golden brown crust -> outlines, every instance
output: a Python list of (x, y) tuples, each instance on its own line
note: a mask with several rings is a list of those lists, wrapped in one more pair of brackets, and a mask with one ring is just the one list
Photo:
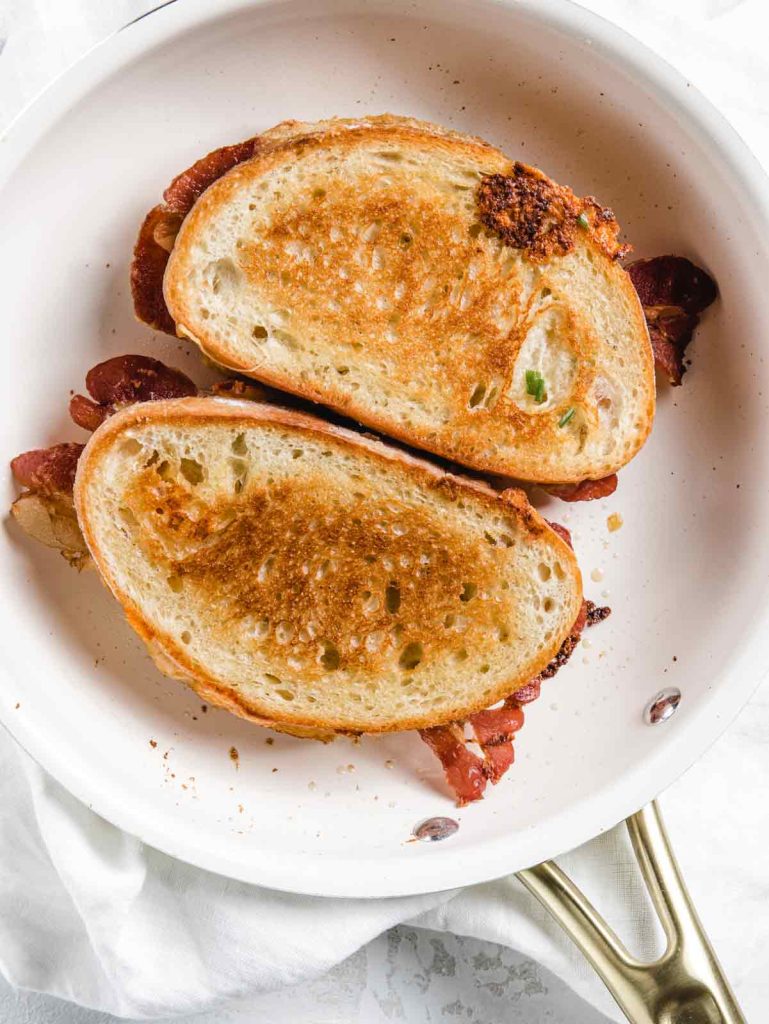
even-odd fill
[(507, 245), (522, 250), (535, 262), (545, 262), (557, 256), (564, 256), (574, 249), (576, 239), (580, 232), (588, 236), (611, 260), (626, 255), (631, 247), (618, 243), (619, 226), (611, 210), (600, 206), (593, 197), (579, 198), (568, 188), (554, 182), (539, 170), (516, 161), (510, 174), (493, 174), (485, 176), (478, 189), (477, 202), (482, 223), (497, 234)]
[[(325, 444), (358, 450), (385, 462), (396, 463), (422, 487), (436, 487), (456, 501), (469, 494), (490, 509), (510, 509), (520, 529), (534, 537), (546, 535), (575, 583), (574, 608), (566, 611), (565, 620), (570, 624), (581, 602), (580, 576), (573, 553), (529, 504), (520, 490), (498, 495), (487, 485), (448, 474), (433, 465), (372, 440), (298, 412), (252, 403), (199, 398), (134, 406), (117, 414), (95, 433), (82, 458), (75, 486), (75, 498), (84, 536), (110, 588), (124, 608), (129, 622), (145, 641), (163, 670), (182, 679), (207, 699), (260, 724), (325, 738), (331, 733), (359, 731), (342, 719), (313, 720), (287, 707), (285, 714), (266, 710), (210, 675), (172, 635), (160, 634), (121, 588), (99, 548), (86, 508), (86, 493), (99, 461), (123, 431), (155, 422), (188, 428), (201, 422), (239, 425), (270, 424), (323, 437)], [(302, 522), (264, 523), (264, 536), (271, 538), (276, 576), (275, 593), (292, 593), (295, 606), (272, 594), (272, 616), (281, 617), (286, 629), (306, 629), (310, 606), (324, 636), (335, 638), (334, 630), (354, 631), (356, 611), (345, 588), (307, 585), (307, 604), (295, 599), (302, 589), (302, 537), (319, 511), (312, 507), (311, 489), (295, 496), (290, 515)], [(421, 608), (406, 586), (392, 598), (403, 611), (403, 643), (427, 637), (445, 611), (447, 597), (440, 588), (453, 578), (460, 584), (468, 575), (468, 565), (482, 581), (489, 555), (461, 538), (420, 534), (418, 514), (407, 522), (414, 539), (405, 534), (388, 545), (389, 557), (408, 558), (417, 551), (452, 563), (447, 573), (442, 563), (436, 567), (435, 580), (420, 583), (420, 594), (430, 591)], [(242, 529), (236, 525), (220, 548), (216, 549), (216, 530), (211, 523), (200, 520), (202, 531), (214, 541), (205, 564), (196, 557), (178, 557), (173, 569), (194, 584), (196, 573), (221, 612), (240, 601), (249, 602), (249, 586), (255, 586), (255, 570), (267, 549), (260, 553), (251, 515), (263, 517), (268, 511), (256, 493), (252, 505), (246, 503)], [(378, 723), (369, 731), (387, 731), (423, 727), (470, 714), (507, 695), (527, 680), (517, 677), (501, 681), (492, 695), (479, 694), (474, 704), (452, 707), (426, 721), (424, 712), (413, 718)], [(379, 550), (375, 524), (362, 517), (358, 523), (327, 523), (332, 534), (336, 533), (336, 556), (343, 562), (349, 550), (362, 562), (368, 549)], [(170, 517), (180, 510), (181, 496), (173, 486), (155, 494), (147, 483), (146, 498)], [(555, 654), (563, 638), (558, 631), (523, 671), (527, 679), (543, 669)], [(376, 661), (363, 651), (361, 666), (376, 675)], [(335, 647), (341, 663), (345, 649), (341, 631)], [(372, 609), (374, 615), (386, 619), (393, 613), (385, 607)], [(302, 674), (313, 675), (313, 664), (302, 665)], [(173, 531), (184, 550), (184, 537)], [(176, 525), (187, 529), (183, 515)], [(473, 617), (483, 618), (485, 613), (474, 610)]]

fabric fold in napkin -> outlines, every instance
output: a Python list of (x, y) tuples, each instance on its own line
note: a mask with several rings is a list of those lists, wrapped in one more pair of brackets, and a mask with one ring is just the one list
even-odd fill
[(323, 973), (384, 930), (452, 898), (447, 894), (380, 900), (333, 900), (295, 896), (240, 883), (185, 865), (150, 848), (101, 819), (50, 778), (3, 731), (0, 740), (0, 968), (14, 985), (50, 992), (83, 1005), (120, 1015), (151, 1019), (203, 1010), (257, 993), (288, 986)]
[[(0, 970), (12, 984), (56, 995), (82, 1005), (133, 1018), (160, 1019), (248, 1002), (257, 1011), (264, 994), (316, 979), (379, 934), (399, 923), (501, 943), (544, 965), (614, 1021), (624, 1019), (577, 950), (514, 877), (459, 891), (383, 900), (342, 900), (293, 896), (226, 879), (167, 857), (102, 820), (54, 781), (0, 729)], [(766, 892), (765, 838), (769, 833), (769, 808), (756, 806), (753, 793), (769, 790), (769, 763), (755, 737), (769, 735), (769, 700), (758, 702), (665, 798), (666, 817), (696, 904), (732, 982), (748, 1008), (769, 1005), (769, 977), (760, 967), (769, 943), (769, 917), (764, 911), (762, 893)], [(660, 931), (633, 860), (625, 830), (620, 827), (559, 859), (635, 954), (649, 958), (660, 951)], [(741, 831), (742, 864), (735, 866), (732, 821)], [(729, 779), (751, 778), (750, 787), (734, 787)]]

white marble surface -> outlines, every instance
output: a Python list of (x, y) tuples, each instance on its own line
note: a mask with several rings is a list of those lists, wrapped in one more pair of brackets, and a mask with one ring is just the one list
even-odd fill
[[(386, 1020), (504, 1022), (596, 1024), (604, 1018), (567, 989), (563, 982), (521, 955), (488, 943), (402, 927), (375, 941), (317, 983), (260, 1000), (258, 1009), (244, 1005), (193, 1018), (200, 1023), (247, 1021), (377, 1024)], [(769, 684), (764, 684), (725, 735), (697, 765), (667, 793), (662, 804), (694, 897), (751, 1021), (766, 1019), (769, 1005), (769, 955), (753, 948), (756, 921), (764, 918), (769, 882), (769, 862), (765, 855), (769, 829), (766, 794), (769, 777)], [(592, 0), (584, 5), (625, 26), (677, 66), (723, 110), (765, 164), (769, 166), (769, 62), (766, 56), (769, 14), (765, 0), (617, 0)], [(51, 78), (115, 28), (157, 5), (146, 0), (0, 0), (0, 130)], [(0, 1019), (8, 1024), (102, 1024), (114, 1018), (68, 1005), (52, 998), (13, 992), (0, 980)], [(708, 841), (703, 844), (701, 822), (708, 822)], [(721, 827), (721, 821), (740, 823), (740, 827)], [(742, 920), (733, 919), (736, 905)]]

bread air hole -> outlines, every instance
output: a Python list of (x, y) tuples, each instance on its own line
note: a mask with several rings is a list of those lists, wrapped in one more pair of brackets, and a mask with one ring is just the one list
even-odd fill
[(371, 223), (361, 231), (360, 236), (364, 242), (372, 243), (376, 241), (381, 231), (381, 221), (378, 220)]
[(423, 647), (421, 643), (413, 642), (407, 645), (402, 651), (399, 658), (399, 666), (405, 670), (410, 671), (416, 668), (420, 663), (423, 657)]
[(466, 603), (472, 600), (476, 596), (478, 589), (477, 584), (470, 582), (465, 582), (462, 586), (462, 590), (460, 596), (460, 600)]
[(320, 662), (324, 669), (330, 671), (334, 671), (338, 669), (340, 664), (340, 654), (335, 645), (329, 642), (325, 642), (322, 647), (321, 652)]
[(558, 580), (563, 581), (566, 577), (566, 573), (563, 567), (560, 562), (556, 562), (553, 567), (555, 575)]
[(468, 402), (468, 407), (472, 409), (479, 409), (490, 410), (495, 406), (499, 395), (499, 388), (498, 383), (493, 382), (480, 383), (476, 384)]
[(245, 440), (245, 435), (241, 433), (233, 440), (231, 447), (234, 454), (239, 455), (245, 455), (248, 450)]
[(230, 258), (225, 257), (210, 264), (208, 268), (211, 274), (211, 288), (214, 294), (218, 294), (224, 288), (232, 289), (237, 285), (240, 279), (241, 275), (239, 270)]
[(538, 574), (540, 579), (544, 582), (551, 578), (551, 569), (546, 563), (540, 562), (538, 566)]
[(285, 688), (281, 688), (276, 690), (276, 694), (282, 699), (286, 701), (292, 701), (295, 699), (295, 695), (292, 691)]
[(385, 633), (380, 630), (369, 634), (365, 641), (365, 646), (366, 650), (372, 653), (380, 649), (385, 639)]
[(251, 334), (255, 340), (262, 341), (268, 338), (269, 332), (262, 324), (257, 324), (253, 326)]
[(183, 588), (183, 582), (181, 577), (174, 575), (172, 575), (167, 578), (167, 583), (170, 589), (175, 593), (180, 593)]
[(257, 581), (260, 583), (264, 583), (270, 574), (274, 566), (276, 558), (275, 554), (270, 554), (261, 565), (257, 573)]
[(302, 346), (298, 341), (295, 336), (284, 330), (274, 330), (273, 335), (274, 339), (287, 348), (294, 351), (302, 350)]
[(138, 526), (138, 522), (132, 511), (124, 506), (118, 509), (119, 516), (126, 526), (133, 530)]
[(264, 618), (256, 622), (253, 632), (254, 637), (260, 640), (266, 638), (270, 630), (270, 618)]
[(238, 495), (242, 490), (248, 475), (248, 468), (247, 463), (239, 459), (232, 459), (230, 463), (234, 478), (233, 490)]
[(316, 571), (315, 575), (315, 579), (319, 581), (324, 579), (332, 568), (332, 563), (330, 559), (325, 559), (320, 565)]
[(385, 606), (387, 611), (393, 615), (397, 613), (401, 604), (401, 593), (398, 583), (392, 582), (386, 587), (385, 594)]
[(204, 470), (202, 465), (196, 460), (183, 457), (180, 461), (180, 471), (183, 477), (193, 486), (197, 486), (204, 479)]
[(181, 633), (181, 639), (184, 644), (188, 644), (191, 642), (192, 636), (189, 631), (186, 630)]
[(135, 438), (129, 438), (122, 444), (121, 449), (122, 453), (127, 456), (132, 456), (137, 454), (142, 450), (142, 446)]
[(281, 678), (273, 674), (269, 673), (265, 673), (264, 677), (266, 682), (267, 682), (274, 686), (281, 686), (282, 682)]
[(275, 639), (280, 644), (286, 644), (293, 638), (294, 632), (293, 626), (288, 621), (282, 621), (277, 624), (275, 631)]
[(158, 464), (156, 468), (156, 472), (161, 479), (165, 481), (170, 481), (174, 479), (175, 473), (171, 464), (168, 460), (164, 460)]
[(549, 613), (553, 611), (555, 607), (555, 603), (553, 599), (549, 597), (545, 597), (543, 604), (544, 611)]

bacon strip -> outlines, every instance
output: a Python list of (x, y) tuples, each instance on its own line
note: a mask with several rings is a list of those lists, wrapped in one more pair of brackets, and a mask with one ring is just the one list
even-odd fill
[(134, 250), (130, 273), (130, 282), (135, 314), (138, 319), (156, 330), (176, 336), (176, 325), (168, 310), (163, 293), (163, 280), (165, 271), (182, 218), (160, 205), (149, 211), (141, 226)]
[(20, 484), (31, 491), (48, 496), (72, 494), (78, 459), (85, 446), (79, 443), (62, 443), (46, 449), (32, 450), (15, 457), (10, 464), (13, 475)]
[(616, 490), (618, 479), (616, 473), (598, 480), (585, 480), (575, 484), (555, 485), (547, 485), (544, 489), (548, 493), (564, 501), (571, 502), (585, 501), (608, 497)]
[(25, 533), (46, 546), (58, 549), (70, 563), (79, 569), (86, 565), (89, 557), (77, 520), (73, 498), (73, 488), (78, 460), (85, 445), (75, 443), (64, 443), (45, 449), (28, 451), (11, 460), (11, 470), (17, 481), (26, 489), (12, 505), (11, 512), (17, 523)]
[(611, 614), (611, 609), (607, 606), (596, 606), (594, 602), (590, 601), (585, 601), (586, 619), (586, 625), (591, 628), (604, 620)]
[(454, 723), (420, 730), (419, 734), (441, 761), (448, 784), (456, 795), (459, 806), (481, 799), (487, 784), (487, 778), (483, 760), (468, 750), (461, 725)]
[[(542, 682), (554, 676), (568, 661), (579, 642), (581, 634), (586, 626), (593, 626), (607, 617), (611, 611), (608, 607), (598, 607), (591, 601), (583, 601), (579, 613), (570, 632), (555, 657), (538, 676), (507, 698), (502, 705), (473, 714), (467, 720), (484, 755), (482, 760), (466, 749), (465, 722), (454, 722), (449, 725), (420, 730), (420, 736), (438, 756), (443, 766), (447, 782), (456, 795), (460, 806), (482, 798), (487, 778), (495, 785), (514, 762), (513, 736), (524, 724), (523, 706), (539, 698)], [(558, 531), (571, 546), (571, 539), (566, 529), (561, 527)], [(555, 529), (559, 524), (549, 524)]]
[[(78, 460), (85, 446), (79, 443), (63, 443), (47, 449), (28, 451), (11, 460), (11, 469), (16, 480), (26, 489), (12, 506), (12, 513), (23, 531), (39, 542), (58, 549), (70, 563), (81, 569), (88, 560), (87, 548), (79, 528), (73, 500), (73, 489)], [(120, 407), (137, 402), (196, 395), (199, 390), (186, 375), (152, 358), (135, 355), (126, 355), (107, 360), (92, 368), (86, 376), (86, 386), (91, 398), (78, 394), (70, 401), (70, 414), (75, 423), (89, 430), (94, 430)]]
[(166, 205), (170, 211), (186, 216), (206, 189), (235, 166), (253, 157), (261, 142), (259, 135), (241, 142), (212, 151), (174, 178), (163, 194)]
[(232, 378), (212, 383), (208, 392), (214, 397), (229, 398), (243, 401), (245, 400), (259, 402), (269, 401), (270, 395), (268, 389), (253, 381), (246, 381), (236, 378)]
[(541, 684), (544, 676), (540, 674), (513, 694), (510, 699), (514, 700), (518, 704), (523, 706), (540, 698), (541, 691)]
[(513, 742), (514, 734), (523, 726), (524, 720), (523, 712), (516, 702), (508, 700), (500, 707), (479, 712), (471, 716), (468, 721), (484, 754), (484, 769), (487, 776), (493, 784), (497, 783), (514, 762), (514, 751)]
[(120, 407), (138, 402), (194, 396), (198, 393), (197, 386), (181, 371), (167, 366), (156, 359), (139, 355), (124, 355), (105, 361), (92, 368), (86, 376), (86, 388), (92, 399), (76, 394), (70, 402), (70, 414), (75, 423), (89, 430), (94, 430)]
[(680, 386), (685, 372), (684, 355), (699, 320), (700, 315), (717, 297), (717, 287), (712, 278), (703, 270), (684, 257), (667, 255), (635, 261), (626, 268), (644, 309), (656, 365), (668, 378), (673, 386)]
[(143, 222), (135, 245), (131, 270), (131, 288), (135, 313), (138, 319), (155, 329), (171, 335), (176, 335), (176, 326), (166, 305), (163, 293), (163, 279), (167, 263), (183, 220), (206, 189), (235, 166), (253, 157), (261, 144), (258, 136), (242, 142), (214, 150), (175, 177), (163, 194), (164, 202), (150, 210)]

